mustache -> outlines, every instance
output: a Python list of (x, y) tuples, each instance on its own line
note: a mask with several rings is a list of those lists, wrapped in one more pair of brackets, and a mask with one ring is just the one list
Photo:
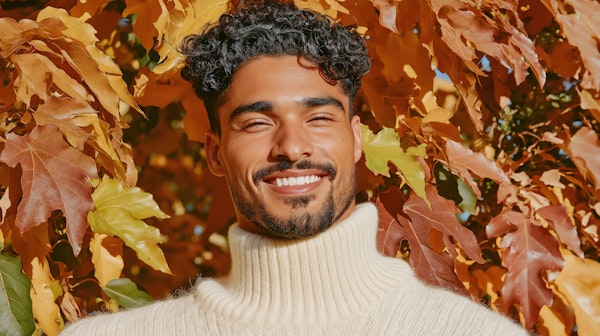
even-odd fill
[(307, 160), (303, 160), (298, 162), (284, 161), (280, 161), (273, 164), (267, 167), (260, 169), (253, 174), (253, 183), (258, 184), (262, 179), (262, 178), (270, 174), (291, 169), (312, 169), (319, 170), (329, 175), (329, 179), (332, 180), (336, 177), (337, 173), (337, 169), (330, 163), (318, 163)]

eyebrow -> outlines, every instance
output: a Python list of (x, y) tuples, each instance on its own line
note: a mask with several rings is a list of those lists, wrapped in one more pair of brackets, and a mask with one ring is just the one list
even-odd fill
[[(242, 114), (252, 112), (264, 112), (273, 111), (273, 106), (271, 102), (265, 101), (259, 101), (248, 104), (240, 105), (233, 110), (229, 118), (231, 120)], [(331, 97), (309, 97), (301, 100), (300, 105), (301, 105), (307, 108), (311, 108), (330, 105), (338, 108), (345, 113), (344, 107), (341, 101), (335, 98)]]

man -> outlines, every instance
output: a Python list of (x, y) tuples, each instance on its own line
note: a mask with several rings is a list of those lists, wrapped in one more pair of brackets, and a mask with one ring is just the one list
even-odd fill
[(521, 335), (526, 333), (513, 322), (464, 297), (419, 283), (405, 261), (378, 255), (375, 244), (378, 215), (373, 203), (355, 205), (355, 164), (361, 156), (361, 135), (359, 118), (352, 115), (352, 101), (370, 64), (364, 42), (353, 28), (343, 27), (318, 14), (299, 10), (290, 4), (262, 2), (246, 4), (234, 13), (222, 16), (219, 23), (202, 34), (187, 37), (181, 52), (188, 58), (182, 75), (193, 83), (195, 91), (206, 103), (212, 130), (206, 135), (205, 146), (209, 167), (214, 174), (226, 177), (236, 209), (237, 223), (229, 230), (233, 269), (226, 278), (201, 280), (189, 294), (155, 303), (141, 308), (88, 318), (67, 328), (65, 335), (504, 335)]

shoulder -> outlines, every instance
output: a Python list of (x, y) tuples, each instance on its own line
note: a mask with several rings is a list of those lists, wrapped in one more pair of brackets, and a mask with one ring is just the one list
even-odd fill
[(84, 318), (77, 322), (67, 325), (60, 336), (79, 335), (87, 335), (91, 336), (98, 335), (161, 335), (172, 329), (173, 324), (179, 319), (183, 319), (190, 309), (193, 304), (193, 297), (187, 293), (181, 296), (153, 302), (144, 306), (130, 309), (124, 309), (114, 313), (108, 312), (96, 312)]
[(479, 303), (468, 297), (443, 288), (435, 287), (425, 284), (411, 274), (403, 282), (397, 296), (391, 295), (387, 304), (392, 305), (395, 312), (395, 319), (400, 319), (399, 328), (410, 326), (408, 332), (413, 334), (474, 335), (529, 335), (524, 328), (514, 320)]

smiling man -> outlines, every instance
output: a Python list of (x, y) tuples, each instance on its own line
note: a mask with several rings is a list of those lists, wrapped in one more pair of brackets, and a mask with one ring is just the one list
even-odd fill
[(525, 331), (512, 321), (458, 294), (425, 285), (416, 279), (408, 264), (402, 260), (379, 255), (375, 245), (378, 220), (377, 208), (371, 203), (355, 204), (355, 165), (362, 155), (360, 121), (352, 112), (352, 104), (362, 77), (369, 71), (370, 62), (364, 41), (354, 28), (341, 26), (325, 16), (297, 8), (293, 5), (261, 1), (245, 3), (199, 35), (188, 36), (181, 49), (187, 60), (182, 76), (192, 82), (196, 93), (205, 102), (212, 130), (206, 134), (205, 147), (209, 168), (216, 175), (225, 176), (235, 205), (237, 222), (228, 232), (233, 266), (227, 278), (201, 280), (187, 294), (134, 309), (87, 318), (66, 328), (65, 335), (425, 335), (526, 335)]
[(318, 68), (312, 62), (301, 56), (279, 55), (264, 55), (248, 60), (237, 70), (216, 111), (221, 133), (209, 132), (205, 144), (210, 169), (214, 174), (226, 176), (236, 208), (239, 227), (250, 232), (283, 239), (304, 238), (321, 232), (348, 216), (354, 210), (355, 164), (361, 155), (360, 123), (358, 117), (350, 117), (351, 98), (340, 86), (324, 80)]

